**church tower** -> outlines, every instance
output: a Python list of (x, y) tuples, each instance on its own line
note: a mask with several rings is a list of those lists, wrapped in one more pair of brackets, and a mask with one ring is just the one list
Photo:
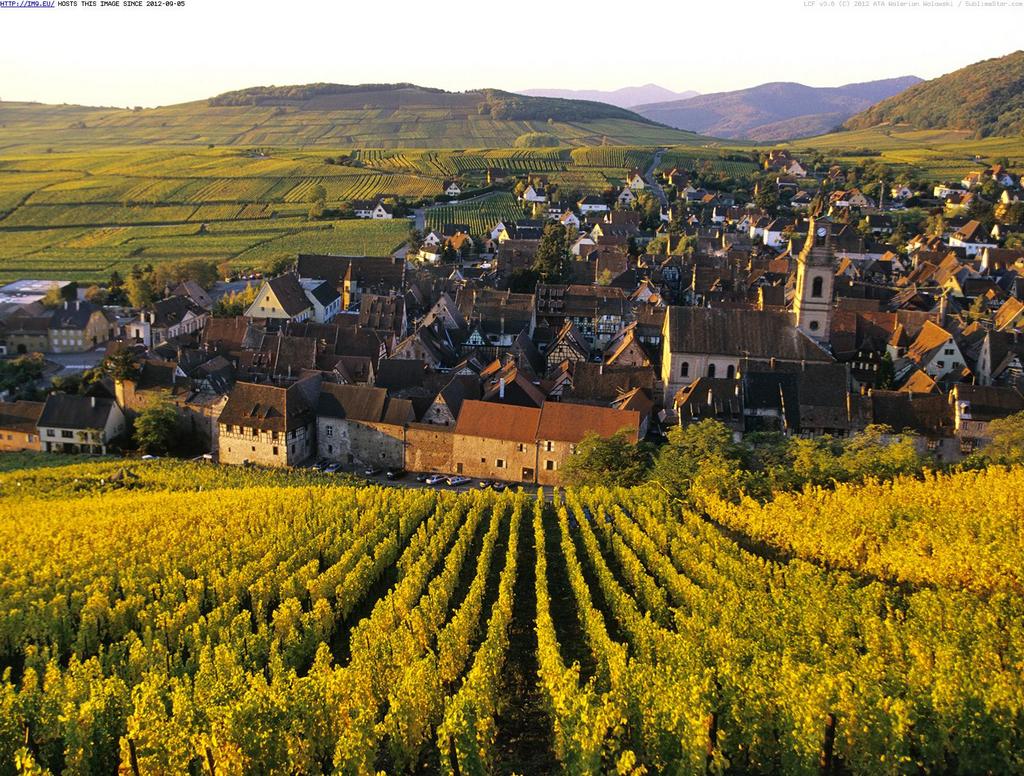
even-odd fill
[(833, 304), (833, 292), (835, 276), (835, 259), (832, 230), (834, 225), (829, 218), (822, 216), (812, 216), (806, 242), (798, 257), (795, 294), (793, 309), (797, 327), (809, 337), (820, 344), (827, 343), (829, 339)]

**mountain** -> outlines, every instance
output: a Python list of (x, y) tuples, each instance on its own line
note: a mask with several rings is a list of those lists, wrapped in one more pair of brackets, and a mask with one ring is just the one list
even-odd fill
[(642, 86), (631, 86), (609, 91), (603, 90), (539, 89), (531, 89), (523, 90), (519, 93), (528, 96), (585, 100), (601, 102), (624, 108), (629, 108), (639, 105), (657, 102), (685, 100), (697, 96), (699, 92), (691, 91), (675, 92), (655, 84), (650, 83)]
[(764, 141), (781, 140), (823, 133), (835, 128), (848, 118), (878, 101), (897, 94), (922, 80), (913, 76), (832, 87), (812, 87), (792, 82), (773, 82), (741, 90), (701, 95), (690, 99), (639, 105), (633, 109), (645, 117), (668, 125), (718, 137)]
[(328, 84), (256, 87), (225, 93), (206, 100), (149, 109), (86, 108), (77, 106), (0, 102), (0, 148), (23, 145), (74, 147), (79, 146), (131, 144), (196, 144), (349, 148), (451, 148), (512, 146), (519, 138), (534, 145), (595, 145), (603, 142), (644, 145), (656, 145), (693, 142), (693, 135), (660, 125), (631, 111), (600, 102), (525, 96), (493, 89), (453, 92), (402, 83), (350, 85)]
[(920, 83), (863, 111), (846, 121), (845, 126), (850, 129), (861, 129), (883, 124), (902, 124), (925, 129), (937, 128), (973, 131), (978, 136), (1016, 136), (1024, 132), (1024, 51), (1017, 51), (1006, 56), (981, 61), (935, 79)]

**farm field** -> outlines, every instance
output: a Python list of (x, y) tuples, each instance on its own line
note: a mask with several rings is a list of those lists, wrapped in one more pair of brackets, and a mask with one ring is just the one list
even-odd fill
[[(1020, 513), (1024, 469), (933, 476), (923, 487), (916, 479), (803, 495), (804, 510), (769, 537), (763, 531), (790, 502), (730, 505), (706, 495), (696, 508), (669, 503), (661, 490), (604, 488), (559, 491), (551, 504), (517, 492), (447, 492), (348, 485), (327, 475), (223, 469), (209, 464), (105, 461), (0, 473), (0, 664), (9, 669), (0, 681), (0, 773), (16, 773), (14, 760), (77, 772), (181, 773), (216, 768), (218, 773), (597, 773), (790, 773), (1021, 772), (1024, 737), (1024, 600), (1017, 576), (1022, 545), (1012, 516)], [(839, 561), (819, 555), (822, 540), (837, 533), (854, 551)], [(866, 518), (868, 553), (856, 551), (853, 527)], [(920, 539), (938, 533), (948, 544), (936, 555)]]
[(441, 230), (445, 224), (465, 224), (470, 227), (472, 235), (477, 236), (487, 235), (498, 221), (508, 222), (524, 218), (524, 208), (512, 194), (501, 192), (469, 203), (453, 205), (443, 205), (430, 208), (426, 212), (426, 230)]

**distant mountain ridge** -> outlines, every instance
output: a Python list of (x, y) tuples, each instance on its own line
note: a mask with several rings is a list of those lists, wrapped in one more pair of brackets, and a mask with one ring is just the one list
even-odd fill
[(585, 100), (601, 102), (623, 108), (632, 108), (638, 105), (657, 102), (685, 100), (699, 95), (699, 92), (691, 90), (676, 92), (656, 84), (649, 83), (642, 86), (629, 86), (614, 90), (579, 90), (550, 88), (552, 89), (527, 89), (516, 92), (527, 96)]
[(981, 61), (942, 76), (918, 84), (897, 95), (884, 100), (847, 120), (845, 126), (850, 129), (863, 129), (882, 124), (901, 124), (923, 129), (941, 128), (972, 131), (979, 137), (994, 135), (1011, 137), (1024, 134), (1024, 49), (1004, 56)]
[(689, 99), (640, 105), (634, 107), (637, 113), (660, 123), (718, 137), (764, 141), (775, 141), (820, 134), (833, 130), (850, 117), (877, 102), (902, 92), (923, 80), (915, 76), (902, 77), (831, 87), (813, 87), (791, 82), (774, 82), (740, 90), (700, 95)]
[(511, 147), (523, 136), (551, 145), (599, 145), (606, 142), (633, 145), (664, 145), (692, 142), (693, 135), (660, 124), (631, 111), (602, 102), (529, 96), (493, 89), (453, 92), (406, 83), (353, 85), (318, 83), (288, 86), (260, 86), (232, 91), (194, 102), (135, 110), (0, 101), (0, 125), (5, 127), (4, 140), (9, 143), (39, 143), (77, 146), (167, 143), (298, 147), (331, 146), (338, 148), (461, 148)]

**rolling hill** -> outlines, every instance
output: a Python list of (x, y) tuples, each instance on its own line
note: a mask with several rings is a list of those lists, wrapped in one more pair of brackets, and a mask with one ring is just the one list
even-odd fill
[(825, 133), (840, 125), (849, 117), (878, 101), (899, 93), (922, 80), (913, 76), (832, 87), (812, 87), (790, 82), (772, 82), (742, 90), (701, 95), (690, 99), (669, 101), (636, 106), (635, 111), (648, 118), (668, 125), (718, 137), (764, 141), (782, 140)]
[(916, 84), (902, 93), (882, 101), (847, 120), (845, 126), (849, 129), (863, 129), (883, 124), (907, 126), (920, 129), (950, 129), (971, 131), (975, 137), (1000, 136), (1015, 136), (1024, 133), (1024, 51), (1018, 51), (1006, 56), (982, 61), (935, 79)]
[(693, 142), (693, 135), (670, 128), (621, 108), (598, 102), (525, 96), (488, 89), (456, 93), (405, 84), (368, 84), (360, 85), (315, 84), (303, 86), (257, 87), (223, 94), (206, 100), (148, 109), (91, 108), (79, 106), (0, 102), (0, 149), (24, 146), (74, 148), (138, 144), (225, 145), (354, 148), (449, 148), (510, 146), (522, 135), (535, 132), (551, 135), (551, 145), (594, 145), (603, 143), (649, 145)]
[(638, 105), (658, 102), (683, 100), (698, 96), (699, 92), (691, 91), (675, 92), (650, 82), (642, 86), (625, 87), (615, 90), (532, 89), (522, 90), (520, 94), (531, 96), (596, 101), (624, 108), (631, 108)]

